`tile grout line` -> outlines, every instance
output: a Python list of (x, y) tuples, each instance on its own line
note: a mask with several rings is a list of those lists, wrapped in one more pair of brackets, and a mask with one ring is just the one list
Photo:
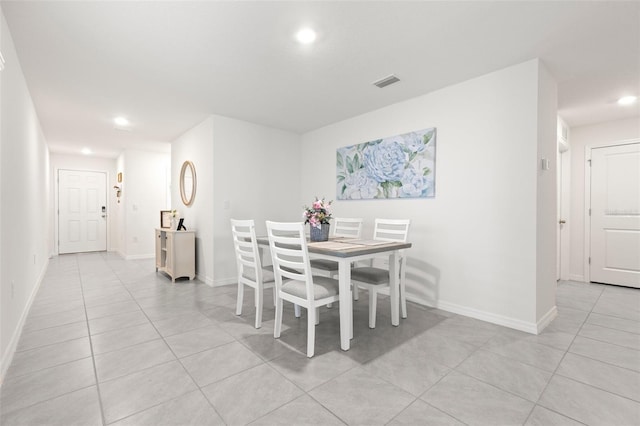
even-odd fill
[(98, 380), (93, 343), (91, 336), (91, 332), (89, 320), (84, 295), (84, 287), (82, 283), (82, 275), (80, 266), (80, 262), (77, 253), (75, 256), (78, 272), (80, 282), (80, 286), (82, 297), (86, 323), (90, 348), (91, 356), (92, 363), (98, 398), (98, 402), (100, 410), (102, 424), (107, 425), (102, 399), (99, 380)]
[[(117, 274), (109, 264), (108, 262), (105, 262), (117, 277), (145, 317), (175, 358), (176, 359), (158, 365), (166, 364), (177, 361), (185, 373), (191, 380), (197, 389), (210, 406), (219, 417), (220, 419), (224, 419), (221, 415), (211, 403), (204, 393), (201, 388), (191, 374), (171, 347), (167, 342), (165, 337), (159, 331), (153, 322), (148, 316), (144, 309), (138, 302), (129, 289), (122, 281)], [(159, 406), (168, 402), (182, 397), (192, 391), (190, 391), (161, 402), (125, 417), (123, 418), (127, 418), (141, 413), (152, 408)], [(158, 367), (156, 366), (148, 367), (149, 368)], [(123, 419), (118, 419), (119, 421)]]
[[(40, 401), (38, 401), (24, 407), (19, 408), (12, 410), (7, 413), (12, 413), (18, 411), (27, 409), (35, 406), (73, 393), (81, 390), (88, 389), (94, 385), (89, 385), (81, 388), (72, 390)], [(86, 357), (68, 361), (27, 373), (15, 376), (17, 378), (27, 376), (25, 375), (40, 373), (46, 370), (73, 363), (91, 357), (91, 355)], [(75, 269), (79, 274), (79, 269), (77, 266), (77, 260)], [(76, 339), (71, 339), (67, 341), (76, 340), (80, 340), (81, 338)], [(51, 346), (49, 345), (44, 345), (40, 347)], [(45, 284), (44, 279), (42, 284)], [(40, 289), (44, 288), (41, 285)], [(81, 286), (80, 282), (77, 284)], [(67, 324), (60, 324), (63, 325), (69, 325)], [(40, 331), (39, 329), (34, 331)], [(81, 321), (75, 322), (80, 323)], [(95, 368), (94, 373), (95, 375)], [(90, 338), (89, 341), (90, 344)]]
[(557, 373), (557, 372), (569, 351), (575, 340), (578, 336), (582, 328), (586, 322), (589, 316), (593, 311), (593, 309), (601, 298), (605, 288), (602, 288), (598, 297), (594, 302), (591, 308), (588, 312), (584, 319), (573, 336), (562, 357), (553, 371), (551, 377), (541, 392), (539, 396), (535, 402), (533, 407), (527, 419), (528, 420), (531, 416), (535, 408), (535, 407), (539, 406), (553, 412), (576, 421), (580, 423), (584, 423), (578, 420), (563, 413), (560, 413), (552, 409), (539, 404), (540, 400), (547, 390), (551, 382), (556, 375), (560, 377), (565, 377)]

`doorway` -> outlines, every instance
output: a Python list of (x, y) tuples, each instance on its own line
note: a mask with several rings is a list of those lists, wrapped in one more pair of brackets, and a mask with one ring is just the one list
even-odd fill
[(640, 288), (640, 142), (592, 148), (590, 158), (590, 203), (589, 208), (590, 227), (589, 281)]
[(58, 170), (58, 254), (100, 251), (106, 251), (107, 247), (106, 235), (107, 223), (106, 184), (106, 172), (101, 172), (70, 170)]
[(556, 240), (557, 248), (556, 279), (558, 281), (568, 279), (569, 275), (570, 241), (570, 226), (567, 222), (570, 212), (570, 155), (567, 154), (568, 150), (568, 145), (559, 145), (557, 156), (557, 225)]

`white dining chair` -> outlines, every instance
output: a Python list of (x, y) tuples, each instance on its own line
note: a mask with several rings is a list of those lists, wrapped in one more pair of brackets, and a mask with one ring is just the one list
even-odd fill
[[(352, 267), (351, 272), (351, 279), (354, 297), (357, 301), (358, 295), (357, 296), (358, 288), (364, 288), (368, 290), (369, 294), (369, 328), (375, 328), (376, 320), (377, 294), (379, 290), (390, 287), (389, 269), (375, 266), (373, 261), (371, 266), (362, 266)], [(407, 242), (410, 220), (375, 219), (373, 240), (396, 242)], [(404, 250), (400, 250), (399, 257), (400, 303), (402, 318), (407, 318), (405, 283), (405, 276), (406, 262)]]
[[(256, 313), (255, 324), (255, 328), (260, 328), (262, 323), (263, 301), (264, 289), (274, 288), (275, 280), (272, 267), (263, 267), (261, 264), (260, 254), (257, 243), (255, 231), (255, 225), (253, 220), (239, 220), (231, 219), (232, 232), (236, 258), (238, 290), (237, 294), (236, 315), (241, 315), (242, 311), (244, 290), (244, 284), (254, 289), (254, 302)], [(274, 306), (276, 301), (275, 293), (274, 289)]]
[(276, 311), (274, 331), (274, 337), (279, 338), (281, 333), (283, 312), (283, 300), (307, 309), (307, 357), (313, 357), (315, 344), (315, 326), (319, 320), (319, 307), (338, 301), (339, 297), (337, 280), (326, 276), (313, 276), (310, 264), (304, 227), (303, 223), (285, 223), (266, 221), (275, 279), (276, 299)]
[[(332, 232), (332, 236), (335, 237), (351, 238), (360, 239), (363, 225), (363, 218), (339, 218), (335, 217), (333, 221)], [(321, 271), (326, 272), (329, 276), (334, 277), (338, 274), (338, 263), (327, 259), (311, 259), (310, 263), (312, 268), (317, 271)]]

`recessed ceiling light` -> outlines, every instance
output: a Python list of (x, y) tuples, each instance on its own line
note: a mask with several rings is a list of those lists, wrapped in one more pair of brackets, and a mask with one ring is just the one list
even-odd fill
[(298, 31), (296, 35), (296, 39), (302, 44), (309, 44), (313, 43), (316, 39), (317, 35), (316, 35), (315, 31), (309, 28), (304, 28), (299, 31)]
[(117, 117), (114, 119), (114, 123), (119, 126), (126, 126), (130, 123), (129, 122), (126, 118), (122, 117)]
[(637, 97), (635, 96), (625, 96), (621, 98), (616, 102), (620, 105), (629, 105), (633, 104), (637, 101)]
[(87, 155), (91, 154), (92, 153), (91, 149), (84, 147), (81, 151), (82, 154)]

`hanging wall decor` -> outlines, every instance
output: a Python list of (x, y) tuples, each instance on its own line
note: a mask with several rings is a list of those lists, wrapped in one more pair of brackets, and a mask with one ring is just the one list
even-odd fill
[(337, 199), (342, 200), (371, 199), (424, 198), (435, 197), (435, 164), (436, 128), (430, 128), (399, 135), (344, 147), (338, 149), (336, 161), (337, 171)]

